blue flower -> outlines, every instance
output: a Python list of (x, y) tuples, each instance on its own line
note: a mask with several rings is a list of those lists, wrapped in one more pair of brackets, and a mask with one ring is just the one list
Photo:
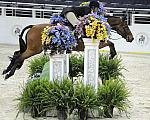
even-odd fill
[(73, 48), (71, 47), (76, 47), (77, 43), (76, 39), (75, 38), (71, 32), (70, 32), (68, 27), (64, 26), (65, 21), (61, 16), (57, 15), (53, 16), (52, 17), (50, 23), (52, 26), (52, 27), (46, 34), (51, 40), (49, 48), (53, 49), (54, 50), (59, 50), (59, 52), (62, 48), (62, 50), (67, 49), (65, 50), (70, 50)]
[(99, 4), (98, 14), (103, 15), (105, 14), (105, 10), (107, 9), (104, 8), (104, 4), (102, 3)]
[(51, 17), (53, 18), (50, 19), (50, 24), (53, 24), (62, 23), (66, 21), (59, 15), (55, 15)]
[(100, 20), (101, 24), (103, 22), (107, 22), (107, 18), (103, 17), (105, 16), (100, 15), (99, 19), (100, 17)]
[(58, 31), (56, 31), (54, 35), (58, 38), (60, 37), (60, 32)]
[(54, 44), (57, 43), (58, 40), (55, 36), (54, 38), (53, 36), (52, 41)]

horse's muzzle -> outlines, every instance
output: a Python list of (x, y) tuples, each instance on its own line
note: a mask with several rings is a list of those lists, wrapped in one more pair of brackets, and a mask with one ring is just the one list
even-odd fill
[(127, 42), (131, 42), (135, 39), (134, 38), (133, 36), (127, 36)]

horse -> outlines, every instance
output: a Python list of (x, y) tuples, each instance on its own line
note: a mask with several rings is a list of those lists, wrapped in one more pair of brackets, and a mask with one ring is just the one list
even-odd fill
[[(10, 63), (6, 69), (5, 68), (2, 74), (6, 74), (4, 79), (8, 79), (10, 77), (15, 74), (16, 69), (20, 69), (25, 59), (26, 59), (32, 56), (40, 53), (43, 51), (42, 46), (41, 37), (41, 33), (46, 26), (50, 26), (50, 24), (39, 24), (35, 25), (29, 25), (24, 28), (19, 36), (19, 40), (20, 50), (14, 52), (14, 53), (13, 57), (10, 57)], [(112, 30), (114, 30), (125, 39), (126, 39), (127, 42), (132, 42), (134, 38), (126, 22), (124, 17), (121, 17), (107, 16), (108, 20), (108, 22), (110, 25)], [(100, 49), (104, 47), (109, 46), (110, 48), (110, 52), (112, 59), (116, 54), (116, 53), (114, 45), (111, 41), (108, 40), (107, 43), (101, 44), (99, 46)], [(83, 51), (84, 49), (84, 44), (82, 40), (78, 40), (77, 43), (78, 43), (77, 47), (72, 50), (79, 51)], [(23, 37), (24, 33), (27, 29), (28, 30), (25, 37), (25, 42), (22, 37)]]

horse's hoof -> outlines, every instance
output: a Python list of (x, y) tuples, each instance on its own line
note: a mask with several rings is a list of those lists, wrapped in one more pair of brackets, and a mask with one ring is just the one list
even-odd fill
[(5, 78), (3, 79), (5, 80), (9, 78), (10, 77), (9, 74), (6, 74)]
[(3, 70), (2, 75), (6, 74), (8, 72), (5, 70)]
[(109, 60), (114, 58), (117, 54), (115, 51), (113, 54), (112, 52), (109, 56)]

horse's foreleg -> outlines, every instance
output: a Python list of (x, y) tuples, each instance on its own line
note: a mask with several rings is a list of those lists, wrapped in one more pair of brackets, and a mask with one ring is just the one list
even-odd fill
[(117, 56), (117, 53), (115, 49), (114, 43), (108, 40), (107, 41), (108, 45), (110, 49), (110, 55), (109, 59), (113, 59), (116, 54)]
[(103, 48), (109, 45), (107, 44), (109, 43), (101, 42), (100, 42), (99, 45), (99, 49)]
[(108, 40), (107, 39), (107, 43), (103, 43), (105, 42), (101, 43), (100, 41), (99, 47), (100, 49), (105, 47), (108, 46), (109, 46), (110, 50), (110, 55), (109, 59), (113, 59), (116, 54), (117, 54), (115, 48), (114, 43)]
[(73, 51), (84, 51), (84, 43), (82, 39), (78, 39), (77, 41), (77, 45), (76, 48), (73, 48)]

